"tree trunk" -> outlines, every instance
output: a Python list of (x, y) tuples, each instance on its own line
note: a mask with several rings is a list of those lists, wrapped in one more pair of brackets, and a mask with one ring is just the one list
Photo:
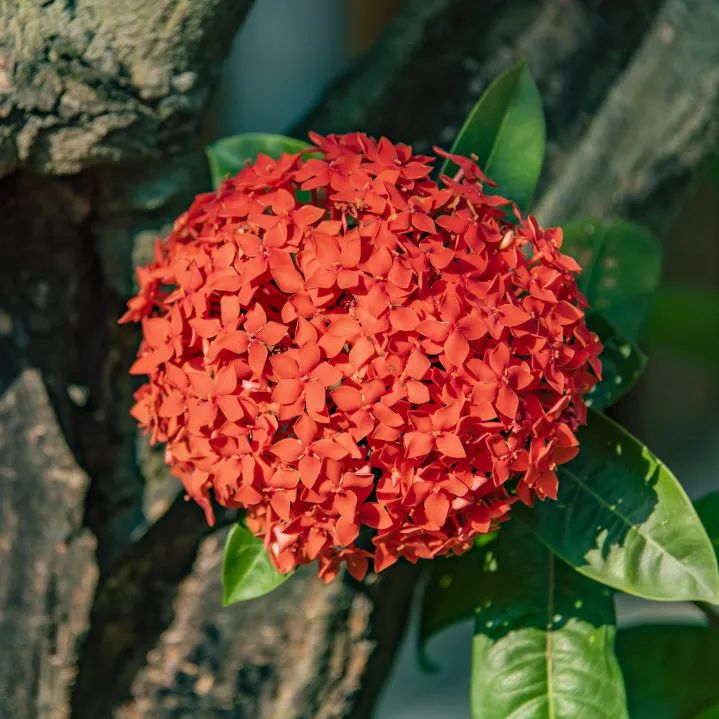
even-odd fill
[[(162, 454), (146, 448), (128, 415), (133, 387), (127, 371), (138, 342), (136, 332), (115, 323), (132, 288), (132, 266), (146, 256), (153, 240), (209, 181), (198, 141), (202, 113), (222, 59), (250, 3), (239, 0), (89, 0), (85, 3), (0, 1), (0, 391), (0, 714), (19, 718), (314, 718), (367, 717), (400, 639), (417, 572), (404, 565), (362, 585), (340, 579), (326, 589), (309, 571), (301, 572), (270, 597), (222, 610), (218, 568), (225, 528), (207, 531), (198, 509), (184, 501), (162, 465)], [(524, 54), (544, 95), (549, 135), (548, 163), (539, 189), (538, 213), (548, 222), (583, 213), (636, 215), (660, 228), (704, 157), (717, 145), (719, 89), (719, 7), (715, 0), (516, 0), (407, 0), (380, 40), (331, 90), (302, 126), (324, 131), (365, 130), (414, 143), (418, 150), (449, 144), (467, 111), (492, 77)]]

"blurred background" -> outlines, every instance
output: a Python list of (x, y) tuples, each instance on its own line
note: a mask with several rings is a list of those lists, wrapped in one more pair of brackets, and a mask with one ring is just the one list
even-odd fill
[[(100, 2), (91, 22), (80, 3), (9, 4), (0, 27), (0, 356), (4, 465), (15, 465), (53, 488), (42, 496), (5, 485), (0, 510), (0, 641), (15, 642), (7, 621), (61, 637), (59, 650), (37, 640), (60, 668), (47, 685), (45, 706), (73, 705), (73, 717), (295, 717), (272, 704), (296, 660), (275, 670), (277, 642), (303, 639), (284, 629), (294, 615), (313, 631), (342, 634), (362, 611), (353, 587), (338, 589), (321, 601), (311, 582), (278, 600), (277, 618), (267, 618), (258, 608), (218, 620), (201, 597), (211, 597), (223, 534), (206, 534), (199, 515), (178, 498), (178, 485), (164, 473), (161, 454), (148, 451), (126, 416), (132, 388), (124, 375), (138, 338), (113, 324), (133, 286), (132, 271), (194, 193), (210, 187), (200, 148), (216, 138), (249, 131), (295, 134), (362, 129), (426, 149), (433, 144), (448, 146), (467, 111), (491, 79), (521, 56), (526, 56), (546, 102), (549, 154), (536, 201), (540, 220), (552, 223), (583, 216), (627, 216), (655, 231), (664, 248), (664, 276), (641, 343), (650, 360), (643, 378), (612, 413), (666, 462), (694, 498), (719, 487), (719, 366), (719, 9), (715, 0), (486, 0), (259, 0), (230, 7), (219, 0), (179, 10), (169, 1), (109, 10)], [(410, 613), (409, 625), (373, 715), (378, 719), (467, 718), (472, 622), (454, 626), (428, 646), (438, 672), (423, 674), (416, 657), (416, 609), (399, 589), (394, 614)], [(619, 598), (621, 626), (668, 618), (701, 624), (703, 616), (690, 608)], [(69, 716), (15, 708), (3, 715), (2, 697), (18, 679), (0, 659), (0, 719)], [(359, 647), (369, 636), (392, 647), (395, 629), (345, 631)], [(59, 444), (28, 456), (19, 448), (31, 436)], [(257, 649), (238, 656), (235, 643), (257, 628)], [(57, 610), (17, 589), (36, 582), (37, 596), (57, 595)], [(58, 558), (69, 554), (75, 569), (62, 580), (54, 579)], [(64, 477), (48, 477), (43, 452), (64, 468)], [(365, 679), (368, 706), (383, 677)], [(118, 690), (98, 698), (97, 686), (117, 680)], [(12, 546), (18, 566), (1, 562)], [(32, 660), (16, 662), (33, 674)], [(44, 568), (39, 576), (20, 564)], [(154, 34), (143, 46), (143, 27)], [(352, 716), (369, 716), (364, 704)]]

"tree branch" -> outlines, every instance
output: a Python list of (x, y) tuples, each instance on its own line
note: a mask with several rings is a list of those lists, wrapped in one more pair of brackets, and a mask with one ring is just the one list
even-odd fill
[(576, 146), (566, 151), (566, 162), (540, 200), (537, 211), (544, 220), (553, 222), (575, 216), (590, 215), (600, 216), (628, 211), (632, 204), (643, 202), (667, 180), (685, 176), (715, 147), (719, 136), (719, 26), (719, 4), (711, 0), (668, 0), (652, 24), (643, 42), (623, 74), (612, 87), (587, 130)]
[[(210, 718), (233, 713), (258, 719), (337, 719), (341, 717), (369, 719), (371, 708), (396, 650), (410, 602), (417, 569), (403, 563), (365, 587), (341, 578), (326, 586), (317, 577), (313, 567), (305, 567), (281, 587), (261, 599), (221, 608), (221, 561), (226, 532), (213, 532), (202, 543), (191, 574), (181, 583), (174, 602), (171, 621), (148, 650), (146, 625), (124, 635), (129, 643), (140, 642), (139, 654), (147, 654), (147, 663), (133, 675), (128, 697), (113, 716), (122, 719), (151, 716), (157, 719), (186, 716)], [(90, 693), (76, 694), (77, 718), (104, 716), (120, 697), (107, 698), (108, 678), (87, 674), (85, 684)], [(117, 638), (117, 601), (108, 601), (106, 609), (116, 608), (105, 615), (106, 638)], [(98, 646), (87, 654), (97, 662), (99, 645), (116, 654), (116, 647), (97, 637)], [(134, 607), (127, 612), (127, 617), (138, 616)], [(140, 590), (136, 596), (152, 596)]]
[(0, 596), (0, 634), (3, 643), (0, 655), (0, 716), (16, 719), (63, 719), (69, 716), (69, 693), (75, 675), (78, 644), (88, 626), (88, 616), (97, 577), (94, 555), (95, 541), (91, 534), (81, 527), (83, 502), (88, 478), (76, 464), (64, 441), (39, 374), (28, 369), (0, 397)]
[(557, 145), (564, 148), (583, 131), (589, 114), (593, 113), (639, 43), (660, 4), (659, 0), (635, 0), (597, 3), (590, 0), (523, 0), (519, 2), (456, 0), (427, 3), (422, 0), (408, 0), (372, 50), (341, 78), (299, 127), (298, 131), (340, 132), (361, 129), (375, 135), (385, 134), (395, 140), (411, 142), (419, 152), (427, 150), (434, 144), (449, 145), (478, 96), (495, 77), (521, 57), (526, 57), (541, 89), (549, 124), (550, 165)]
[(250, 0), (206, 0), (197, 3), (184, 0), (122, 0), (91, 0), (78, 4), (55, 0), (43, 3), (3, 0), (0, 10), (0, 140), (0, 177), (21, 166), (46, 174), (70, 174), (104, 163), (160, 157), (171, 148), (186, 149), (196, 135), (201, 112), (230, 42), (250, 4)]

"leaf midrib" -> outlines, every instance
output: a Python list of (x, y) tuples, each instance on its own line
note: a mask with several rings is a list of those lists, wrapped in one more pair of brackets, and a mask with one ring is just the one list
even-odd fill
[(485, 164), (483, 169), (488, 177), (492, 180), (491, 164), (497, 152), (502, 137), (507, 125), (510, 116), (513, 110), (516, 98), (516, 90), (520, 80), (521, 74), (524, 68), (521, 68), (517, 74), (515, 81), (510, 91), (511, 100), (507, 107), (506, 111), (504, 112)]
[(555, 561), (554, 554), (548, 550), (548, 582), (547, 615), (546, 640), (545, 649), (547, 692), (547, 697), (548, 719), (554, 719), (553, 672), (553, 627), (554, 599), (554, 586), (555, 578), (554, 563)]
[[(569, 469), (565, 467), (562, 473), (569, 476), (578, 485), (597, 501), (597, 503), (604, 507), (611, 513), (618, 517), (632, 530), (648, 544), (652, 545), (658, 549), (662, 554), (668, 557), (686, 574), (692, 577), (698, 584), (702, 588), (709, 591), (709, 596), (716, 596), (708, 585), (694, 573), (686, 569), (682, 561), (674, 555), (650, 536), (641, 530), (640, 526), (632, 522), (628, 517), (618, 510), (610, 505), (605, 499), (588, 485), (577, 475)], [(659, 463), (659, 467), (663, 466)]]
[(254, 556), (241, 574), (238, 575), (238, 581), (235, 582), (235, 586), (232, 591), (228, 599), (232, 600), (235, 596), (237, 586), (241, 583), (242, 579), (246, 577), (255, 567), (262, 556), (262, 552), (256, 547), (250, 546), (241, 547), (240, 553), (249, 551), (254, 552)]

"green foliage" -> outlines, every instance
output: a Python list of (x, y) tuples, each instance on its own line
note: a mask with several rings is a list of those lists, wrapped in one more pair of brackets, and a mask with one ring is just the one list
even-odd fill
[(648, 625), (623, 629), (618, 633), (617, 652), (626, 681), (630, 715), (633, 719), (695, 719), (696, 715), (719, 702), (719, 683), (717, 679), (717, 659), (719, 655), (719, 635), (706, 627), (686, 625)]
[(601, 315), (595, 314), (589, 317), (588, 324), (591, 330), (597, 333), (603, 345), (603, 350), (601, 355), (602, 369), (602, 379), (586, 397), (587, 405), (598, 410), (602, 410), (612, 405), (631, 389), (643, 372), (647, 361), (646, 357), (635, 344), (621, 337), (612, 326)]
[(719, 293), (711, 290), (680, 285), (662, 285), (654, 295), (643, 336), (644, 341), (649, 345), (668, 350), (677, 356), (689, 359), (714, 369), (719, 368)]
[(638, 341), (649, 307), (652, 295), (659, 283), (661, 266), (661, 247), (652, 233), (639, 225), (623, 220), (603, 224), (590, 220), (579, 220), (564, 224), (564, 251), (574, 257), (584, 270), (578, 279), (579, 288), (586, 295), (592, 312), (601, 314), (617, 331), (620, 335), (633, 342)]
[(286, 581), (290, 575), (281, 574), (274, 567), (262, 542), (245, 527), (238, 523), (233, 526), (229, 534), (224, 552), (222, 568), (223, 594), (224, 605), (256, 598), (267, 594)]
[(559, 500), (540, 502), (532, 509), (515, 505), (514, 516), (524, 522), (559, 556), (587, 576), (628, 593), (656, 600), (688, 600), (719, 601), (719, 573), (711, 543), (692, 505), (678, 481), (665, 465), (643, 445), (614, 422), (596, 412), (590, 412), (589, 425), (578, 432), (581, 450), (572, 462), (560, 468)]
[(695, 508), (711, 540), (718, 557), (719, 557), (719, 491), (715, 491), (695, 502)]
[(240, 171), (248, 162), (253, 162), (260, 153), (276, 158), (285, 153), (296, 154), (309, 147), (308, 143), (297, 139), (274, 134), (252, 133), (246, 133), (220, 139), (206, 148), (213, 184), (215, 188), (229, 175), (233, 175)]
[(596, 409), (604, 409), (613, 404), (629, 390), (641, 375), (646, 365), (646, 358), (636, 344), (646, 319), (652, 296), (659, 281), (661, 262), (661, 247), (652, 234), (640, 226), (622, 220), (611, 223), (600, 223), (590, 220), (569, 222), (564, 227), (564, 241), (563, 250), (576, 259), (584, 269), (578, 280), (579, 289), (586, 295), (590, 305), (587, 319), (590, 328), (598, 334), (604, 346), (602, 355), (603, 379), (588, 396), (588, 404)]
[(467, 616), (475, 616), (472, 680), (473, 715), (482, 719), (503, 719), (509, 716), (532, 718), (555, 718), (620, 719), (626, 715), (623, 681), (613, 650), (615, 630), (613, 602), (611, 590), (584, 577), (559, 560), (520, 523), (511, 522), (504, 526), (493, 541), (476, 547), (464, 556), (434, 561), (422, 603), (420, 640), (424, 642), (434, 633)]
[(484, 564), (490, 554), (482, 549), (495, 541), (498, 534), (480, 535), (481, 543), (476, 543), (475, 548), (461, 556), (442, 557), (431, 561), (429, 576), (423, 593), (420, 618), (419, 647), (424, 666), (429, 666), (424, 654), (426, 644), (432, 636), (455, 623), (472, 616), (485, 590), (482, 586), (481, 578), (486, 571)]
[(559, 560), (518, 523), (510, 523), (502, 529), (496, 542), (477, 552), (481, 570), (473, 575), (476, 605), (472, 677), (472, 716), (478, 719), (505, 719), (510, 716), (531, 719), (621, 719), (627, 716), (623, 680), (613, 650), (615, 633), (613, 599), (610, 590), (582, 576)]
[(719, 719), (719, 703), (718, 703), (701, 712), (695, 719)]
[[(468, 156), (477, 155), (479, 167), (498, 185), (498, 193), (515, 202), (522, 210), (528, 207), (541, 171), (545, 149), (545, 124), (541, 97), (525, 61), (521, 62), (497, 78), (480, 98), (468, 116), (454, 141), (452, 153)], [(440, 170), (443, 174), (454, 174), (446, 161)]]

